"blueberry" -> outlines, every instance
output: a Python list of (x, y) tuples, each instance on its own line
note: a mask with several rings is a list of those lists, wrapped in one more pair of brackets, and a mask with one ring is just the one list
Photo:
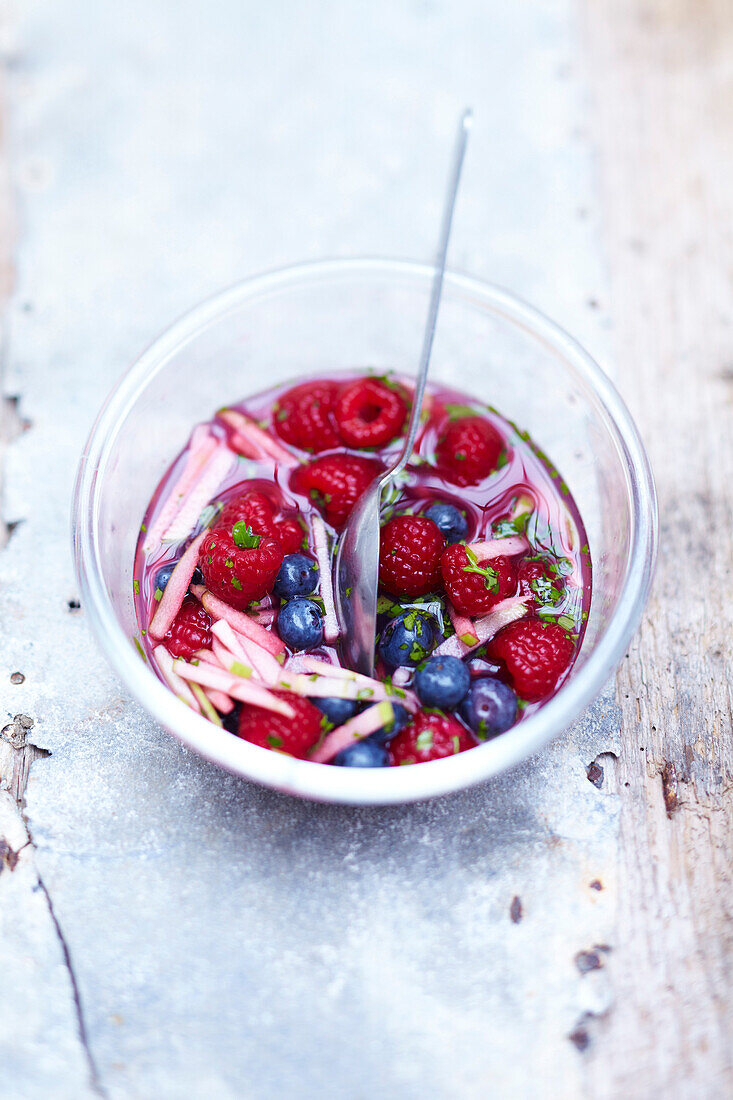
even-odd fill
[(436, 502), (426, 510), (425, 515), (436, 524), (449, 544), (458, 542), (466, 538), (468, 527), (467, 519), (455, 506), (442, 502)]
[(234, 707), (227, 715), (221, 715), (222, 727), (234, 735), (238, 735), (239, 727), (239, 720), (241, 708), (241, 703), (235, 703)]
[[(173, 562), (161, 568), (156, 575), (155, 581), (157, 590), (164, 591), (178, 562)], [(197, 565), (191, 580), (191, 585), (202, 585), (205, 583), (203, 574)]]
[(370, 735), (368, 739), (381, 745), (388, 743), (407, 723), (411, 717), (404, 705), (392, 703), (394, 714), (392, 721)]
[(317, 588), (320, 577), (318, 566), (314, 559), (302, 553), (293, 553), (285, 556), (274, 584), (274, 592), (278, 597), (288, 599), (295, 596), (303, 596), (311, 594)]
[(156, 588), (162, 592), (164, 591), (177, 563), (175, 562), (162, 567), (158, 572), (155, 579)]
[(465, 696), (470, 686), (470, 674), (465, 664), (459, 658), (451, 656), (434, 656), (415, 674), (415, 688), (422, 704), (427, 707), (435, 707), (447, 710), (455, 708)]
[(311, 649), (320, 645), (323, 638), (323, 616), (317, 605), (313, 601), (300, 597), (291, 600), (280, 609), (277, 621), (277, 627), (281, 638), (290, 649), (297, 650)]
[(333, 758), (333, 765), (349, 767), (383, 767), (389, 765), (389, 754), (383, 746), (370, 739), (363, 739), (342, 750)]
[(429, 616), (412, 610), (401, 614), (387, 624), (379, 640), (379, 652), (383, 660), (392, 667), (415, 667), (424, 661), (435, 645), (434, 620)]
[(318, 708), (335, 727), (342, 725), (356, 714), (358, 709), (358, 703), (352, 700), (339, 698), (327, 697), (329, 698), (314, 698), (313, 701)]
[(481, 740), (492, 737), (507, 730), (515, 721), (517, 710), (517, 698), (513, 690), (503, 682), (489, 677), (485, 677), (476, 680), (472, 683), (459, 709), (459, 714)]

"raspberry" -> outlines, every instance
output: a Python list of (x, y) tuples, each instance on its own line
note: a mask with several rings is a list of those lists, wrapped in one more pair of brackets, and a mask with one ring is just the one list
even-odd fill
[(498, 633), (488, 646), (489, 655), (503, 661), (517, 693), (529, 702), (537, 702), (554, 690), (560, 677), (570, 664), (574, 651), (574, 644), (558, 624), (524, 619), (510, 624)]
[(401, 432), (407, 412), (407, 404), (400, 390), (376, 378), (363, 378), (346, 385), (337, 398), (334, 409), (334, 414), (342, 440), (347, 445), (355, 448), (378, 447), (387, 445)]
[(322, 736), (324, 715), (308, 699), (285, 692), (273, 692), (277, 697), (287, 702), (296, 712), (291, 719), (264, 709), (247, 704), (242, 706), (239, 719), (238, 733), (241, 738), (264, 748), (278, 751), (302, 759)]
[(251, 527), (255, 533), (268, 535), (274, 537), (275, 521), (274, 523), (275, 507), (271, 499), (264, 493), (255, 489), (248, 489), (235, 497), (226, 504), (216, 521), (216, 525), (231, 529), (237, 522), (242, 522)]
[(389, 746), (392, 765), (410, 764), (424, 762), (450, 756), (474, 747), (477, 743), (463, 725), (453, 718), (439, 713), (419, 711), (410, 723), (398, 733)]
[(273, 537), (279, 541), (286, 556), (303, 550), (306, 533), (300, 522), (293, 517), (287, 517), (276, 522), (273, 531)]
[(186, 596), (180, 609), (171, 627), (163, 639), (163, 643), (173, 657), (181, 657), (188, 659), (199, 649), (212, 647), (211, 618), (202, 606), (192, 596)]
[(382, 528), (380, 545), (379, 574), (382, 585), (388, 592), (397, 597), (418, 597), (435, 590), (440, 584), (440, 557), (445, 545), (443, 536), (434, 521), (423, 516), (401, 515), (393, 518)]
[(464, 615), (476, 616), (488, 613), (495, 604), (514, 593), (516, 586), (515, 567), (509, 558), (502, 556), (481, 563), (469, 548), (459, 543), (446, 548), (441, 557), (440, 568), (445, 589), (457, 611)]
[(319, 452), (340, 446), (340, 438), (333, 421), (332, 413), (339, 387), (338, 383), (324, 380), (300, 384), (287, 391), (278, 398), (273, 411), (273, 424), (278, 435), (288, 443), (306, 451)]
[(502, 438), (493, 426), (484, 418), (477, 416), (466, 416), (448, 423), (439, 437), (436, 449), (437, 464), (444, 477), (452, 483), (461, 486), (475, 485), (487, 477), (495, 469), (504, 445)]
[(374, 459), (342, 453), (320, 457), (295, 470), (291, 477), (291, 487), (296, 492), (311, 498), (329, 523), (338, 530), (344, 526), (357, 500), (384, 468), (382, 463)]
[(531, 597), (528, 606), (541, 607), (552, 607), (558, 605), (563, 599), (563, 581), (550, 570), (547, 563), (541, 560), (523, 559), (518, 565), (518, 574), (519, 590), (521, 595)]
[(253, 600), (259, 599), (271, 592), (284, 556), (280, 542), (268, 535), (257, 534), (243, 521), (238, 521), (231, 529), (219, 523), (208, 533), (201, 546), (199, 564), (207, 586), (213, 594), (223, 599), (236, 609), (242, 610)]
[(257, 489), (249, 489), (235, 497), (225, 505), (216, 522), (216, 526), (231, 529), (236, 523), (241, 522), (252, 528), (255, 534), (266, 535), (280, 542), (285, 555), (302, 550), (305, 531), (295, 517), (289, 516), (279, 520), (274, 519), (276, 506), (267, 494)]

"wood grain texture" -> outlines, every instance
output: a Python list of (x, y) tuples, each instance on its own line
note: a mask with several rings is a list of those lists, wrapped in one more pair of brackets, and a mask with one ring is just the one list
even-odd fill
[(733, 523), (733, 8), (728, 0), (597, 0), (584, 8), (586, 59), (591, 88), (616, 334), (617, 378), (649, 448), (658, 486), (661, 512), (661, 547), (654, 592), (640, 633), (618, 675), (618, 697), (623, 710), (622, 750), (617, 767), (623, 820), (619, 858), (619, 926), (611, 966), (616, 1007), (600, 1027), (593, 1062), (594, 1095), (648, 1097), (660, 1089), (675, 1097), (720, 1097), (733, 1095), (733, 1025), (730, 987), (733, 940), (733, 737), (731, 726), (731, 674)]

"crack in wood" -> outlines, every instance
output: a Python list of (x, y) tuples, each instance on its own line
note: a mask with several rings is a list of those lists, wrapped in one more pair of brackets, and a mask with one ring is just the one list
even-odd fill
[[(60, 945), (65, 967), (68, 973), (76, 1015), (77, 1029), (81, 1046), (84, 1052), (88, 1068), (90, 1088), (99, 1096), (106, 1099), (108, 1094), (102, 1083), (98, 1068), (89, 1043), (86, 1021), (78, 982), (76, 976), (69, 946), (55, 911), (51, 896), (42, 877), (38, 874), (38, 885), (45, 898), (50, 918)], [(31, 836), (28, 842), (34, 846)]]

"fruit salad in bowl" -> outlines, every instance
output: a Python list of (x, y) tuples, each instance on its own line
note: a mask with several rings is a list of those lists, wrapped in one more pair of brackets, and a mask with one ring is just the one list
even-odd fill
[(414, 391), (411, 379), (433, 284), (433, 267), (387, 260), (343, 260), (302, 265), (251, 278), (203, 303), (164, 332), (124, 375), (98, 416), (82, 456), (75, 493), (73, 535), (82, 607), (114, 671), (155, 721), (190, 750), (237, 775), (301, 797), (347, 804), (393, 804), (440, 795), (481, 782), (529, 758), (581, 715), (626, 652), (648, 594), (656, 547), (656, 498), (648, 461), (631, 418), (610, 382), (586, 352), (556, 325), (508, 293), (467, 276), (446, 273), (421, 429), (407, 467), (382, 498), (380, 572), (373, 677), (349, 669), (334, 607), (334, 553), (355, 500), (400, 451)]
[(358, 498), (399, 453), (412, 399), (411, 378), (393, 372), (354, 371), (299, 380), (238, 401), (197, 424), (155, 491), (141, 526), (132, 581), (140, 633), (153, 669), (183, 703), (218, 727), (266, 752), (282, 753), (319, 766), (378, 768), (417, 765), (466, 752), (513, 729), (555, 695), (569, 673), (582, 639), (591, 599), (591, 556), (582, 520), (562, 476), (523, 430), (471, 395), (440, 385), (428, 386), (420, 429), (410, 460), (382, 501), (375, 677), (358, 674), (345, 663), (335, 606), (333, 570), (338, 538)]

